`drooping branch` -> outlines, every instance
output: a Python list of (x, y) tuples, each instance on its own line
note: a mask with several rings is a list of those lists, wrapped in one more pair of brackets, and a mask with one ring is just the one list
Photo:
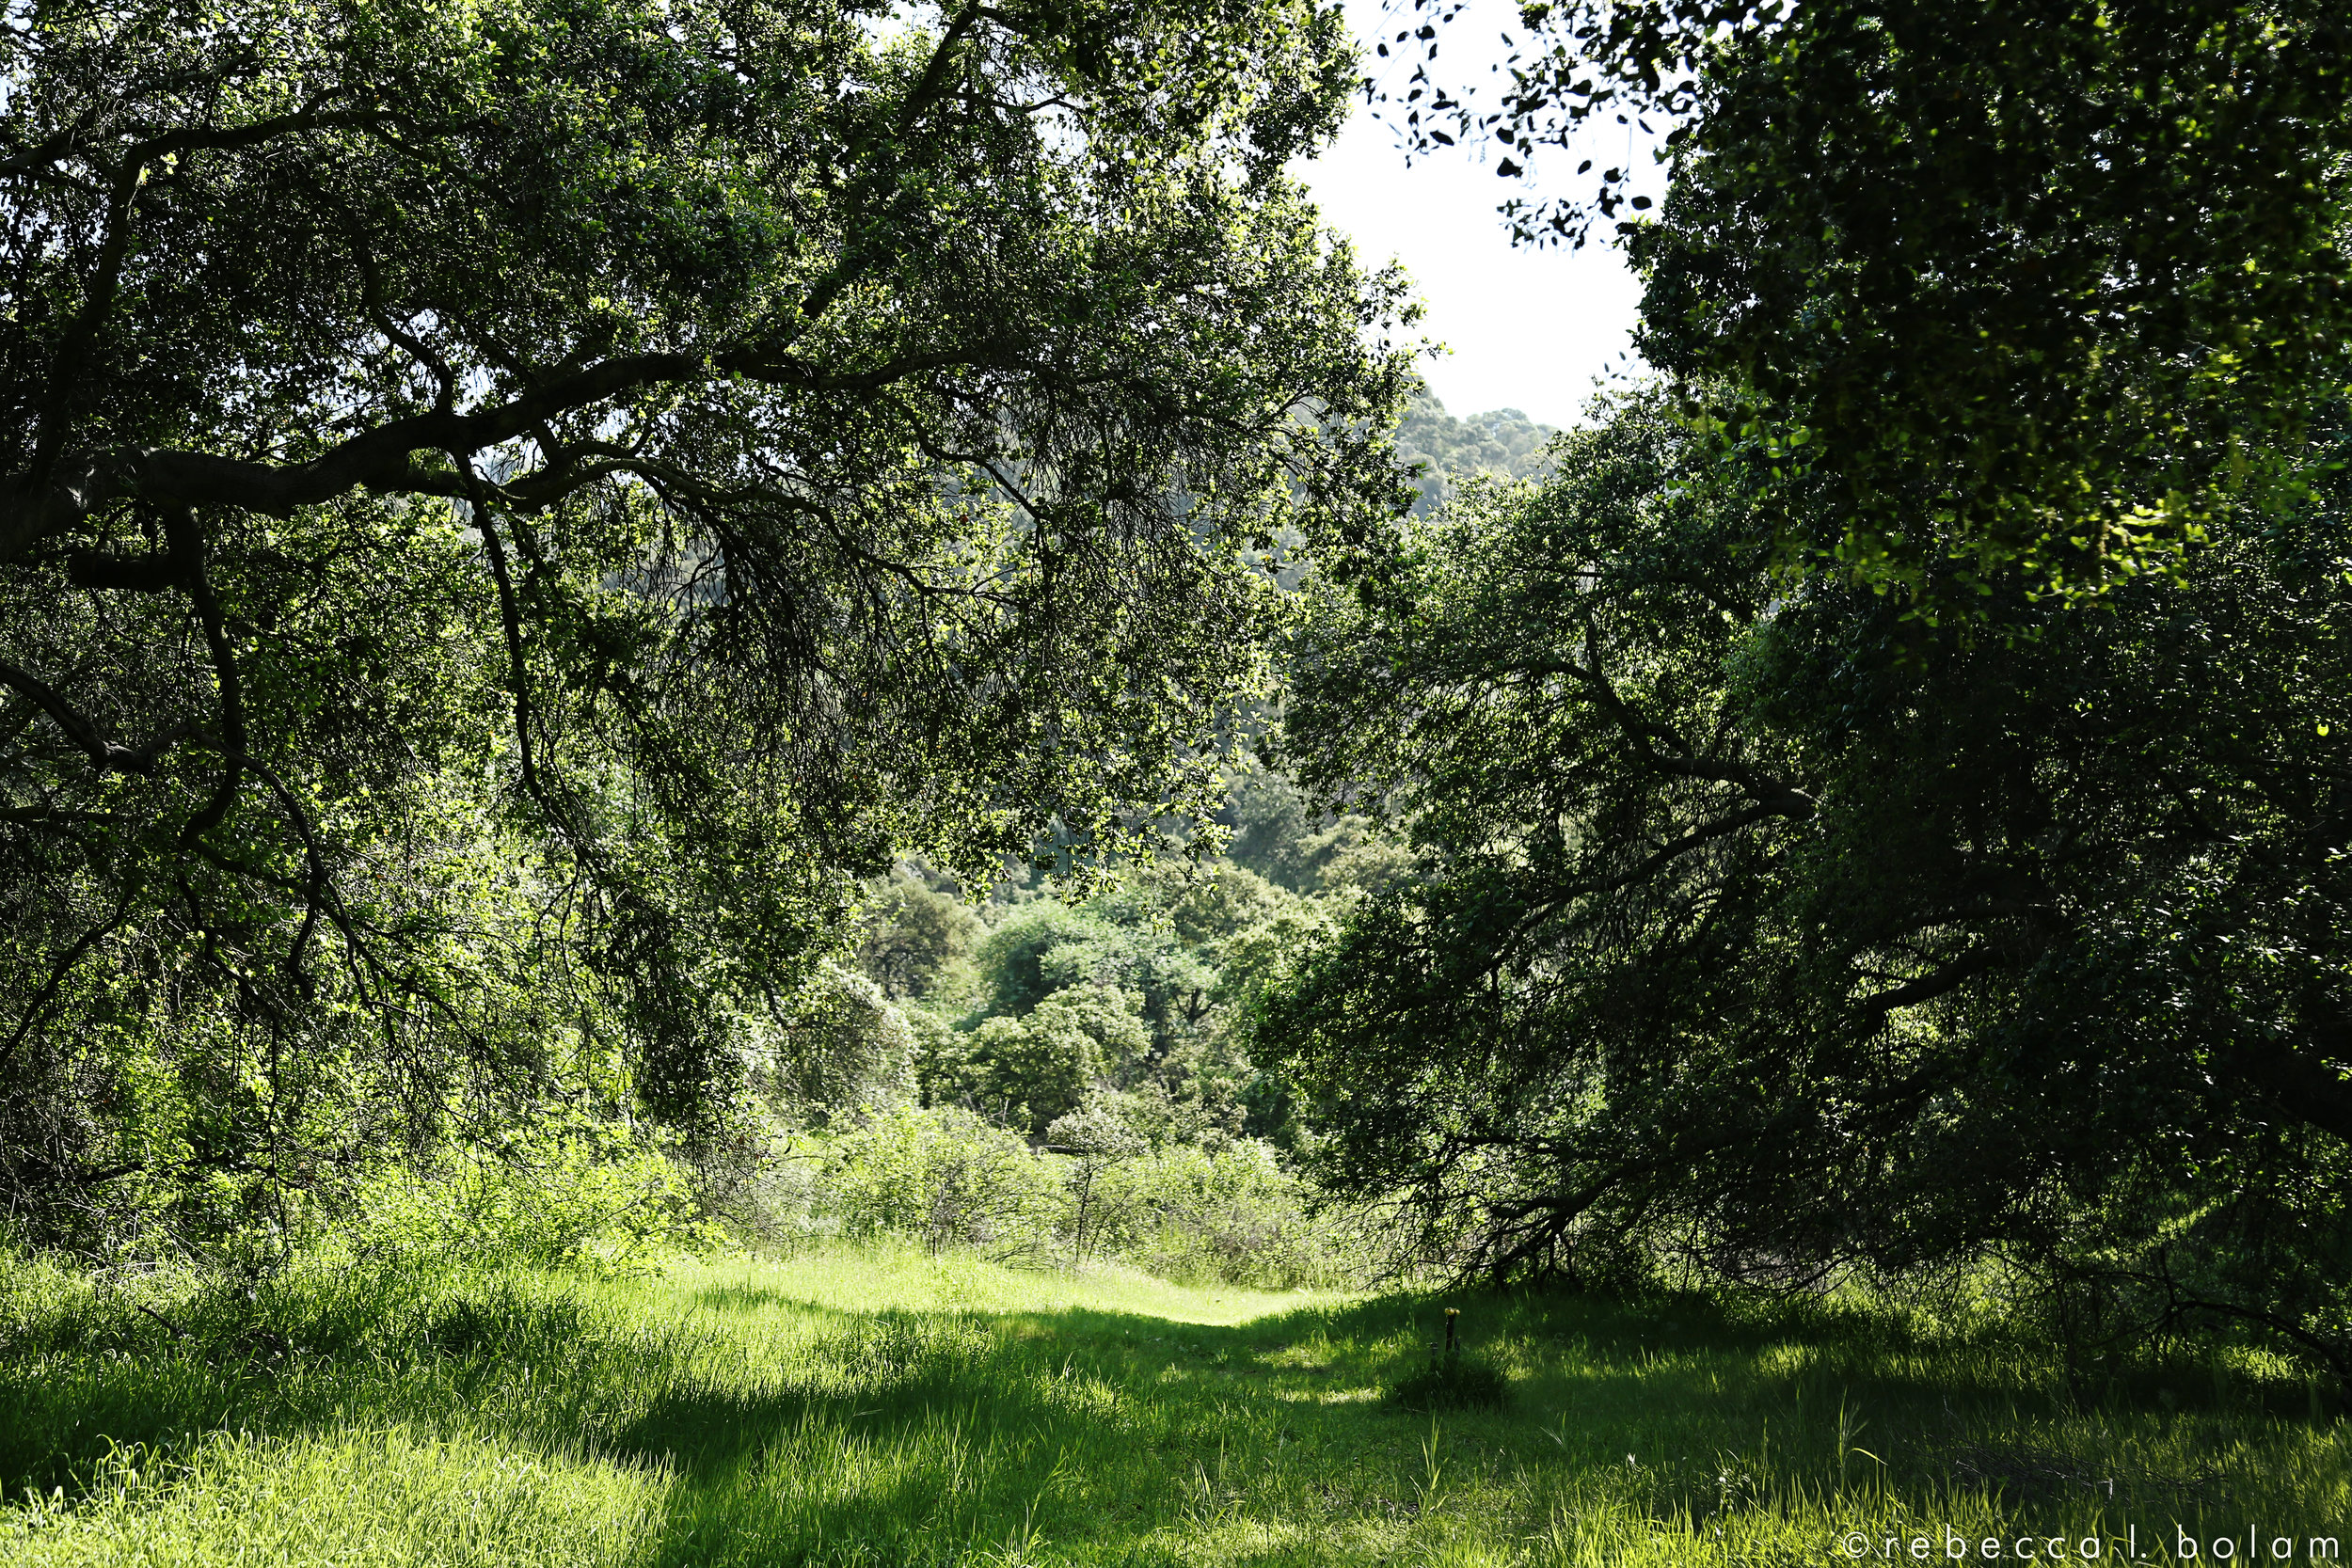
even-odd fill
[(102, 771), (150, 774), (169, 749), (193, 732), (194, 726), (185, 722), (171, 728), (141, 747), (126, 747), (106, 738), (94, 722), (76, 709), (53, 687), (14, 665), (0, 660), (0, 682), (13, 689), (49, 718)]
[(452, 453), (468, 483), (473, 519), (493, 576), (499, 600), (502, 629), (509, 657), (510, 681), (521, 778), (525, 792), (544, 803), (532, 738), (532, 707), (529, 674), (518, 606), (503, 545), (499, 537), (487, 490), (466, 454)]
[[(16, 559), (43, 541), (66, 533), (115, 500), (139, 499), (164, 510), (226, 505), (283, 519), (301, 506), (322, 504), (358, 487), (376, 493), (466, 498), (466, 481), (455, 471), (419, 467), (420, 452), (474, 453), (532, 432), (559, 416), (587, 409), (633, 391), (697, 383), (716, 373), (738, 374), (763, 385), (818, 393), (869, 393), (916, 375), (947, 369), (1038, 370), (1019, 354), (937, 353), (903, 356), (855, 374), (833, 374), (764, 345), (733, 347), (708, 356), (678, 353), (622, 356), (541, 383), (495, 406), (465, 413), (435, 411), (387, 420), (305, 462), (278, 464), (179, 449), (106, 449), (61, 457), (45, 483), (33, 469), (0, 481), (0, 563)], [(547, 505), (601, 475), (593, 469), (532, 475), (533, 504)]]
[(1644, 884), (1683, 856), (1771, 818), (1790, 815), (1787, 808), (1776, 800), (1754, 803), (1720, 818), (1695, 826), (1629, 867), (1577, 891), (1591, 895), (1610, 894)]
[(29, 1001), (6, 1044), (0, 1046), (0, 1068), (5, 1068), (45, 1013), (69, 976), (96, 945), (122, 925), (129, 916), (133, 904), (132, 889), (126, 883), (107, 919), (82, 931), (55, 965), (43, 986)]
[(217, 826), (232, 808), (243, 783), (246, 748), (246, 734), (242, 689), (233, 649), (227, 637), (222, 611), (206, 574), (201, 539), (193, 514), (183, 510), (166, 515), (167, 536), (171, 555), (179, 563), (184, 586), (206, 640), (217, 685), (223, 773), (215, 793), (185, 824), (179, 838), (183, 847), (195, 843)]
[(247, 758), (248, 765), (276, 796), (302, 841), (305, 852), (305, 916), (288, 954), (286, 968), (290, 980), (307, 994), (312, 987), (303, 961), (322, 913), (332, 919), (343, 937), (347, 950), (359, 946), (360, 939), (342, 905), (327, 868), (326, 857), (314, 827), (295, 794), (274, 771), (257, 758)]

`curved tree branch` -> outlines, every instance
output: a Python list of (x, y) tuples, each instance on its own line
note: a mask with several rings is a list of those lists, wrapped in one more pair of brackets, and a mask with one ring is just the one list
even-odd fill
[(150, 774), (165, 753), (195, 730), (188, 722), (174, 726), (142, 747), (126, 747), (107, 739), (94, 722), (72, 706), (56, 689), (14, 665), (0, 660), (0, 683), (12, 688), (56, 722), (60, 730), (103, 771)]
[[(1022, 356), (942, 353), (903, 356), (864, 372), (836, 375), (763, 347), (738, 346), (708, 356), (679, 353), (622, 356), (542, 383), (496, 406), (465, 413), (436, 411), (389, 420), (301, 463), (272, 463), (177, 449), (107, 449), (62, 456), (47, 478), (37, 468), (0, 480), (0, 564), (14, 560), (43, 541), (72, 531), (118, 499), (140, 499), (166, 510), (224, 504), (282, 519), (300, 507), (324, 503), (358, 487), (380, 493), (466, 496), (463, 475), (416, 466), (417, 453), (471, 453), (532, 432), (557, 415), (586, 409), (628, 392), (698, 382), (717, 372), (737, 374), (760, 384), (816, 392), (871, 392), (917, 374), (955, 368), (1036, 371)], [(556, 476), (533, 476), (536, 505), (561, 498)]]
[(468, 485), (475, 524), (495, 581), (508, 657), (521, 781), (527, 793), (545, 806), (532, 747), (530, 682), (517, 598), (513, 584), (508, 561), (492, 515), (488, 490), (467, 455), (452, 453)]
[(179, 838), (183, 848), (207, 834), (228, 816), (242, 785), (246, 761), (246, 736), (242, 689), (232, 647), (226, 634), (221, 610), (205, 571), (202, 543), (193, 514), (184, 510), (166, 514), (167, 536), (171, 555), (179, 562), (183, 583), (206, 640), (217, 683), (224, 766), (221, 782), (211, 799), (187, 821)]

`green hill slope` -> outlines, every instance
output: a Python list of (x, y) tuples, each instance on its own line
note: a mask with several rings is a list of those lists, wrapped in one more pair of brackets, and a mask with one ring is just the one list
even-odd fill
[(1547, 468), (1546, 447), (1558, 428), (1532, 420), (1520, 410), (1505, 408), (1456, 419), (1433, 393), (1424, 388), (1415, 396), (1397, 433), (1398, 453), (1405, 462), (1425, 462), (1427, 469), (1417, 482), (1422, 495), (1414, 508), (1415, 515), (1426, 515), (1441, 504), (1451, 490), (1450, 480), (1464, 474), (1485, 472), (1515, 479), (1534, 476)]

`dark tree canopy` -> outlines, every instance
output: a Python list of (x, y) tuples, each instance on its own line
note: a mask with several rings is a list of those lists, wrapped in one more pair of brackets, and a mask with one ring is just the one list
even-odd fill
[(1306, 4), (949, 6), (920, 26), (874, 7), (518, 0), (400, 5), (99, 3), (20, 7), (0, 33), (0, 1164), (23, 1192), (91, 1194), (206, 1171), (285, 1176), (558, 1084), (694, 1121), (725, 1087), (739, 1010), (784, 1007), (863, 878), (912, 847), (948, 866), (1103, 851), (1149, 814), (1207, 812), (1235, 704), (1259, 690), (1277, 594), (1257, 544), (1403, 504), (1373, 436), (1403, 400), (1403, 366), (1375, 341), (1397, 296), (1323, 239), (1281, 164), (1334, 128), (1351, 71), (1338, 21)]
[[(2213, 519), (2246, 501), (2285, 505), (2294, 476), (2268, 456), (2297, 436), (2309, 408), (2352, 382), (2352, 289), (2344, 251), (2346, 180), (2352, 177), (2352, 13), (2335, 0), (2004, 0), (1959, 7), (1931, 0), (1661, 0), (1525, 5), (1507, 75), (1463, 84), (1435, 55), (1454, 7), (1415, 0), (1381, 50), (1427, 56), (1390, 98), (1415, 142), (1493, 137), (1503, 174), (1549, 175), (1590, 195), (1508, 204), (1521, 237), (1582, 242), (1597, 222), (1627, 239), (1647, 279), (1641, 348), (1686, 388), (1686, 409), (1749, 449), (1758, 470), (1757, 526), (1775, 531), (1784, 558), (1838, 563), (1929, 614), (1971, 613), (2010, 577), (2072, 595), (2166, 564)], [(1671, 184), (1662, 209), (1628, 193), (1625, 124), (1662, 134)]]
[(2352, 578), (2339, 446), (2306, 452), (2312, 498), (2288, 516), (2248, 506), (2217, 516), (2175, 579), (2143, 576), (2083, 609), (2011, 587), (1990, 608), (1998, 626), (1934, 629), (1837, 574), (1787, 575), (1749, 513), (1746, 475), (1651, 402), (1563, 440), (1559, 477), (1400, 528), (1326, 583), (1287, 732), (1310, 782), (1356, 798), (1412, 832), (1421, 872), (1362, 906), (1337, 942), (1301, 962), (1258, 1019), (1255, 1050), (1298, 1083), (1319, 1128), (1325, 1178), (1354, 1194), (1410, 1193), (1441, 1236), (1469, 1235), (1471, 1262), (1501, 1273), (1618, 1267), (1634, 1252), (1800, 1278), (1850, 1261), (1915, 1269), (2005, 1251), (2122, 1324), (2243, 1320), (2344, 1368), (2352, 1363)]

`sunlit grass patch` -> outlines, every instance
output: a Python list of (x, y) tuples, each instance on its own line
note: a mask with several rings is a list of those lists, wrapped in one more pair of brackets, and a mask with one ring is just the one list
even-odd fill
[(658, 1468), (536, 1452), (496, 1436), (462, 1433), (432, 1437), (397, 1428), (285, 1438), (212, 1433), (173, 1459), (141, 1448), (119, 1450), (98, 1467), (85, 1492), (69, 1503), (55, 1492), (0, 1516), (0, 1559), (28, 1568), (91, 1563), (153, 1564), (158, 1568), (254, 1563), (511, 1565), (623, 1564), (640, 1560), (662, 1528), (669, 1479)]
[[(1862, 1312), (1728, 1310), (1695, 1296), (1630, 1307), (1566, 1295), (1341, 1296), (1188, 1290), (1126, 1272), (1037, 1275), (911, 1250), (842, 1248), (775, 1261), (682, 1261), (657, 1277), (605, 1279), (500, 1271), (407, 1277), (299, 1273), (246, 1296), (187, 1279), (102, 1290), (59, 1272), (24, 1271), (0, 1290), (0, 1474), (16, 1501), (0, 1515), (0, 1560), (35, 1562), (1005, 1563), (1746, 1563), (1853, 1561), (1839, 1544), (2032, 1530), (2073, 1537), (2132, 1530), (2153, 1563), (2174, 1530), (2324, 1529), (2352, 1521), (2352, 1444), (2334, 1408), (2278, 1368), (2149, 1365), (2086, 1400), (2042, 1349), (1988, 1332), (1938, 1334)], [(1396, 1409), (1381, 1392), (1429, 1361), (1452, 1306), (1464, 1351), (1510, 1377), (1507, 1408)]]

